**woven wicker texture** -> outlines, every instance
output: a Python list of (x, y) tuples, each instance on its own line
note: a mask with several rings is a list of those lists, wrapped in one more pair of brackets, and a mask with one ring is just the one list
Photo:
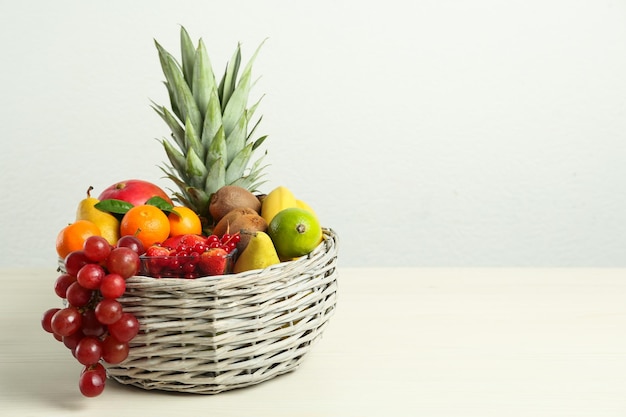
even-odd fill
[(140, 332), (132, 342), (129, 357), (119, 365), (108, 366), (108, 374), (120, 383), (133, 385), (146, 389), (212, 394), (256, 384), (295, 369), (316, 340), (320, 337), (335, 309), (337, 288), (337, 235), (330, 229), (325, 229), (323, 242), (309, 256), (276, 265), (261, 271), (254, 271), (218, 277), (206, 277), (193, 280), (166, 278), (132, 277), (127, 282), (127, 292), (121, 300), (125, 310), (134, 313), (140, 322)]

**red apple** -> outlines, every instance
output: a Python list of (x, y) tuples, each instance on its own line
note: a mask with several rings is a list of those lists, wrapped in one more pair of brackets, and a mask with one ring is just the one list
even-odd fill
[(147, 181), (135, 179), (131, 179), (113, 184), (107, 188), (99, 195), (98, 200), (115, 199), (125, 201), (135, 206), (143, 205), (151, 198), (157, 196), (162, 198), (171, 204), (172, 202), (168, 195), (159, 187), (156, 185)]

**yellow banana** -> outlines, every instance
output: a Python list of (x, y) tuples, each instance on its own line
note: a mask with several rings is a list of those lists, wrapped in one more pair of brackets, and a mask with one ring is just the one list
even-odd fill
[(266, 221), (268, 225), (276, 214), (286, 208), (297, 207), (296, 199), (293, 193), (287, 188), (283, 186), (279, 186), (270, 192), (263, 200), (261, 210), (261, 215)]

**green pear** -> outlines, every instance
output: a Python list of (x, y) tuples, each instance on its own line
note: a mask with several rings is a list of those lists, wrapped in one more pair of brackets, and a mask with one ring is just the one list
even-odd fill
[[(263, 269), (271, 265), (280, 263), (276, 250), (272, 241), (266, 233), (259, 231), (251, 233), (251, 237), (248, 244), (244, 250), (239, 256), (234, 266), (233, 271), (235, 273), (258, 269)], [(242, 231), (242, 233), (250, 233), (248, 232)]]

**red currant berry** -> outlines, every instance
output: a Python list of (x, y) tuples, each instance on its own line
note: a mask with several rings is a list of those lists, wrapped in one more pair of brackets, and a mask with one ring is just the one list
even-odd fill
[(201, 254), (207, 250), (207, 245), (203, 243), (196, 243), (193, 248), (193, 252), (197, 254)]

